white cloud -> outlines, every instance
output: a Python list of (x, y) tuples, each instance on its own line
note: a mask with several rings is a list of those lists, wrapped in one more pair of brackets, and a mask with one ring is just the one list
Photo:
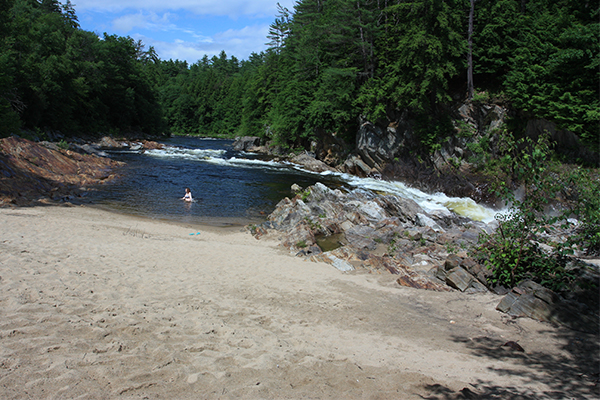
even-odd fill
[[(172, 0), (168, 1), (162, 0), (74, 0), (76, 11), (90, 10), (115, 13), (130, 9), (139, 10), (155, 11), (174, 10), (184, 10), (199, 15), (204, 15), (227, 16), (234, 18), (244, 15), (261, 16), (275, 16), (277, 0), (254, 0), (252, 1), (244, 0)], [(295, 0), (279, 0), (282, 6), (292, 9)]]
[(165, 14), (161, 17), (153, 13), (147, 14), (140, 12), (139, 13), (120, 16), (112, 21), (112, 25), (115, 30), (119, 32), (125, 33), (129, 32), (135, 28), (138, 28), (154, 30), (163, 30), (170, 25), (169, 18), (169, 14)]
[(140, 35), (131, 35), (136, 40), (141, 40), (147, 46), (153, 46), (163, 60), (173, 59), (186, 60), (189, 64), (193, 64), (206, 55), (210, 58), (215, 55), (219, 55), (221, 51), (225, 51), (228, 57), (234, 56), (240, 60), (247, 59), (252, 52), (259, 52), (265, 49), (266, 35), (268, 31), (268, 26), (248, 26), (239, 30), (231, 29), (218, 33), (211, 37), (203, 37), (196, 41), (186, 41), (181, 39), (177, 39), (172, 42), (167, 42), (158, 40)]
[(186, 60), (191, 64), (202, 58), (205, 54), (211, 57), (225, 51), (228, 56), (234, 56), (240, 59), (247, 59), (251, 53), (265, 50), (269, 25), (274, 20), (277, 10), (277, 2), (291, 10), (295, 0), (108, 0), (71, 0), (82, 17), (81, 22), (84, 29), (99, 32), (116, 33), (120, 35), (128, 35), (143, 42), (146, 46), (153, 46), (161, 59), (175, 59)]

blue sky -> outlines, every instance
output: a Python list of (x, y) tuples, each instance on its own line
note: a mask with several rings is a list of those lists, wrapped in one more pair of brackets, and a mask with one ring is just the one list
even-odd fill
[[(102, 36), (104, 32), (121, 36), (129, 36), (136, 40), (140, 40), (148, 47), (153, 45), (161, 60), (176, 59), (185, 60), (192, 65), (206, 54), (211, 57), (224, 50), (229, 57), (234, 56), (241, 60), (246, 59), (253, 52), (257, 53), (266, 49), (267, 35), (270, 24), (274, 21), (277, 11), (277, 0), (223, 0), (219, 1), (209, 0), (71, 0), (79, 20), (82, 29), (95, 32)], [(292, 11), (295, 0), (279, 0), (280, 4)]]

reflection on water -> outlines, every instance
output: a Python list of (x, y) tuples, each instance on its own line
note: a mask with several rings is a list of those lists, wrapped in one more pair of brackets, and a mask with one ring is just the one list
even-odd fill
[(344, 245), (346, 241), (345, 236), (342, 232), (338, 234), (335, 234), (327, 236), (323, 235), (316, 235), (315, 240), (317, 244), (323, 252), (331, 251), (336, 249)]

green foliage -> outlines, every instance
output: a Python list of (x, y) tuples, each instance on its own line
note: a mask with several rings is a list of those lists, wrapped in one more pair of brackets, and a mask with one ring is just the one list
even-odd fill
[(576, 132), (588, 145), (597, 145), (600, 135), (597, 124), (600, 119), (600, 91), (598, 86), (600, 55), (600, 25), (598, 21), (598, 7), (585, 2), (532, 0), (525, 2), (517, 0), (480, 0), (476, 6), (476, 31), (474, 37), (474, 56), (476, 80), (488, 87), (502, 90), (515, 108), (523, 113), (525, 118), (544, 118), (555, 122), (562, 128)]
[(302, 201), (306, 202), (311, 194), (311, 192), (310, 188), (306, 188), (301, 194), (301, 197)]
[(419, 139), (421, 145), (427, 150), (432, 153), (441, 148), (441, 141), (445, 138), (455, 133), (455, 129), (448, 114), (440, 114), (436, 115), (426, 114), (418, 114), (415, 120), (415, 132)]
[(321, 224), (319, 222), (311, 221), (313, 220), (308, 217), (306, 217), (304, 218), (310, 229), (313, 231), (321, 230), (322, 228)]
[[(18, 0), (0, 1), (0, 135), (7, 136), (21, 128), (68, 133), (136, 130), (152, 133), (230, 137), (238, 135), (262, 136), (285, 149), (307, 147), (314, 141), (331, 132), (352, 143), (360, 119), (386, 123), (407, 110), (424, 151), (436, 151), (446, 136), (457, 134), (447, 115), (465, 87), (469, 2), (465, 0), (418, 0), (398, 1), (346, 0), (298, 0), (291, 11), (278, 4), (278, 13), (267, 34), (269, 50), (240, 61), (221, 52), (218, 56), (205, 56), (192, 65), (180, 60), (160, 60), (155, 51), (128, 37), (105, 35), (101, 41), (94, 33), (81, 30), (72, 2)], [(588, 2), (533, 0), (479, 0), (475, 2), (473, 54), (475, 84), (480, 90), (472, 100), (475, 105), (493, 99), (495, 93), (502, 93), (503, 100), (517, 108), (524, 119), (544, 118), (578, 134), (590, 146), (600, 141), (599, 38), (598, 7)], [(479, 162), (488, 162), (487, 142), (471, 144)], [(470, 129), (458, 127), (460, 136), (471, 135)]]
[(463, 120), (460, 120), (456, 122), (456, 136), (460, 138), (469, 138), (473, 137), (475, 133), (473, 127)]
[(464, 67), (466, 46), (463, 11), (465, 4), (459, 0), (442, 1), (438, 0), (413, 0), (391, 5), (385, 10), (387, 18), (386, 33), (382, 35), (379, 51), (384, 71), (384, 86), (391, 99), (401, 108), (407, 107), (423, 113), (437, 112), (438, 104), (450, 101), (448, 92), (449, 80), (457, 75)]
[(63, 5), (53, 0), (42, 1), (14, 0), (2, 3), (5, 8), (0, 10), (1, 25), (0, 58), (0, 115), (5, 131), (3, 135), (14, 132), (19, 128), (61, 131), (67, 135), (114, 130), (140, 130), (149, 133), (160, 133), (163, 127), (160, 108), (145, 72), (143, 63), (144, 53), (142, 44), (129, 38), (106, 35), (102, 41), (93, 33), (80, 30), (73, 6), (69, 0)]
[[(479, 245), (475, 251), (476, 256), (486, 264), (493, 272), (492, 282), (511, 287), (526, 279), (531, 279), (554, 290), (561, 290), (567, 287), (575, 277), (566, 267), (566, 255), (572, 253), (572, 243), (557, 243), (547, 242), (546, 235), (555, 229), (561, 220), (564, 225), (571, 211), (552, 216), (545, 210), (551, 199), (555, 199), (564, 186), (564, 182), (557, 178), (556, 164), (552, 161), (548, 137), (543, 135), (535, 142), (528, 138), (515, 140), (511, 135), (505, 135), (505, 150), (499, 159), (500, 167), (506, 171), (509, 179), (499, 179), (494, 184), (497, 193), (510, 207), (508, 211), (497, 216), (498, 228), (493, 234), (481, 234)], [(512, 185), (506, 184), (512, 179), (520, 185), (519, 196)], [(580, 209), (580, 215), (599, 214)], [(587, 192), (581, 192), (581, 199), (589, 197)]]
[(446, 245), (446, 249), (449, 254), (455, 254), (459, 251), (458, 250), (454, 243), (447, 243)]
[(69, 148), (69, 143), (63, 139), (56, 145), (60, 148), (64, 150), (68, 150)]
[(568, 242), (569, 246), (576, 246), (588, 254), (596, 256), (600, 255), (600, 175), (597, 170), (594, 171), (578, 167), (567, 175), (564, 184), (566, 188), (566, 195), (572, 206), (565, 212), (568, 216), (572, 216), (576, 217), (579, 223), (575, 235), (569, 237)]

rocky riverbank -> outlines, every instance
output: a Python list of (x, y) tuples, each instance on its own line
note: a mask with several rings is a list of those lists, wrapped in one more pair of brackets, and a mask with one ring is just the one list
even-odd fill
[(140, 151), (161, 148), (162, 144), (149, 140), (132, 140), (126, 139), (118, 140), (108, 137), (92, 142), (81, 140), (74, 140), (70, 143), (64, 142), (36, 142), (16, 137), (0, 139), (0, 206), (15, 205), (28, 205), (53, 201), (68, 201), (85, 196), (87, 190), (115, 179), (118, 175), (118, 169), (124, 164), (110, 159), (104, 149), (125, 147)]
[[(397, 274), (396, 285), (438, 291), (456, 290), (468, 293), (481, 293), (489, 291), (507, 296), (497, 308), (515, 317), (524, 316), (544, 321), (563, 324), (579, 330), (598, 331), (598, 296), (582, 293), (564, 298), (533, 282), (526, 282), (514, 289), (491, 284), (491, 272), (469, 255), (482, 232), (491, 233), (495, 228), (495, 223), (488, 224), (470, 220), (448, 211), (428, 213), (413, 201), (395, 196), (356, 190), (345, 192), (330, 189), (320, 183), (305, 189), (296, 186), (297, 195), (293, 199), (286, 198), (281, 201), (265, 223), (248, 227), (257, 239), (264, 237), (276, 238), (295, 255), (327, 263), (344, 272), (358, 271), (373, 274)], [(598, 288), (600, 275), (597, 265), (573, 258), (568, 268)], [(557, 231), (555, 240), (563, 240), (570, 231)]]
[(116, 177), (116, 171), (121, 164), (108, 158), (76, 151), (47, 142), (36, 143), (22, 138), (11, 137), (0, 140), (0, 206), (15, 205), (28, 205), (40, 202), (51, 201), (67, 201), (76, 197), (84, 196), (87, 188), (107, 182)]

